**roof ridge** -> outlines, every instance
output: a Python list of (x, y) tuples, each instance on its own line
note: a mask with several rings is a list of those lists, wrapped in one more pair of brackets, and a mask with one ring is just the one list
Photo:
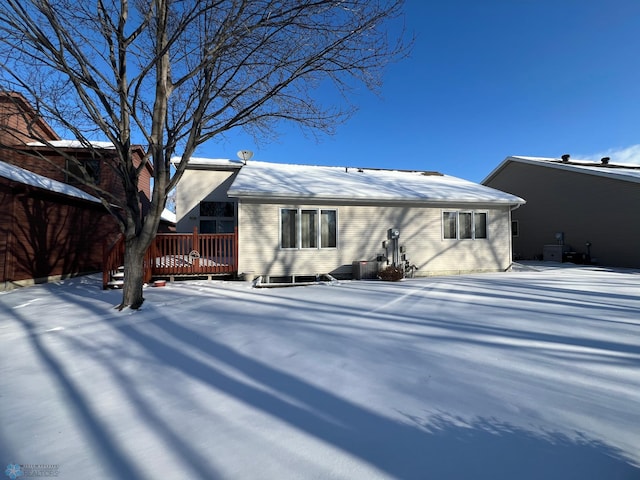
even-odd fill
[(392, 168), (359, 166), (355, 165), (324, 165), (312, 164), (290, 163), (285, 163), (262, 161), (255, 160), (247, 162), (247, 165), (275, 165), (279, 167), (306, 167), (317, 168), (344, 169), (347, 173), (351, 169), (362, 172), (367, 170), (372, 171), (390, 172), (409, 173), (418, 173), (427, 176), (443, 176), (445, 175), (437, 171)]
[(583, 161), (566, 161), (554, 159), (549, 159), (549, 162), (554, 163), (565, 165), (581, 166), (608, 169), (623, 169), (640, 170), (640, 165), (630, 164), (621, 164), (605, 163), (594, 161), (587, 160)]

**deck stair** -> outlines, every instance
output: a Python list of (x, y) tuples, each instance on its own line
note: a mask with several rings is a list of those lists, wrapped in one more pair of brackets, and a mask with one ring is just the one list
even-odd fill
[(118, 289), (123, 288), (125, 275), (124, 270), (124, 266), (119, 266), (115, 272), (110, 273), (110, 279), (105, 286), (110, 289)]

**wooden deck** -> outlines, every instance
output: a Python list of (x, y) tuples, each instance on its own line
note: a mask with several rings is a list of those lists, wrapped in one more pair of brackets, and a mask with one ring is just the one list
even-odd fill
[[(147, 283), (158, 277), (167, 278), (196, 276), (227, 275), (237, 274), (238, 256), (237, 246), (238, 242), (237, 229), (233, 233), (225, 234), (200, 234), (195, 227), (192, 234), (170, 233), (162, 233), (158, 234), (147, 251), (144, 260), (144, 279)], [(107, 288), (111, 280), (124, 264), (124, 238), (121, 234), (112, 246), (104, 245), (103, 266), (103, 288)]]

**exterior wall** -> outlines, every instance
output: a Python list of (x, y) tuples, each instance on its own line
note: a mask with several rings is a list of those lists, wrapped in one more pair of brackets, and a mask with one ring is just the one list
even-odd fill
[(592, 258), (602, 265), (640, 268), (640, 223), (637, 211), (640, 204), (640, 184), (583, 173), (572, 172), (547, 167), (511, 162), (486, 183), (488, 186), (526, 198), (527, 203), (513, 212), (513, 220), (518, 222), (518, 236), (513, 238), (513, 252), (515, 258), (528, 259), (542, 259), (543, 245), (558, 244), (554, 234), (564, 232), (564, 242), (577, 252), (587, 253), (586, 243), (590, 241)]
[[(405, 246), (407, 259), (418, 267), (416, 275), (420, 276), (478, 271), (496, 271), (505, 270), (511, 265), (510, 222), (510, 210), (508, 206), (498, 209), (476, 208), (472, 210), (488, 212), (487, 227), (487, 239), (469, 240), (455, 240), (443, 239), (442, 228), (442, 210), (469, 210), (469, 205), (440, 208), (418, 206), (341, 205), (321, 204), (283, 204), (249, 201), (242, 199), (239, 205), (239, 273), (252, 272), (258, 275), (308, 275), (322, 273), (349, 275), (353, 261), (375, 260), (377, 255), (386, 253), (381, 244), (387, 238), (387, 230), (394, 227), (400, 229), (400, 244)], [(324, 208), (337, 210), (338, 236), (338, 249), (280, 249), (280, 208)]]
[(64, 161), (60, 158), (56, 159), (52, 158), (53, 163), (48, 162), (43, 159), (15, 151), (7, 150), (0, 150), (0, 160), (32, 172), (52, 179), (61, 182), (65, 183), (65, 176), (63, 171), (55, 165), (59, 165), (62, 167)]
[[(65, 168), (65, 160), (62, 156), (50, 151), (40, 151), (47, 159), (37, 157), (29, 154), (6, 150), (1, 152), (0, 160), (63, 183), (68, 183), (65, 172), (61, 169)], [(112, 193), (117, 198), (122, 198), (123, 204), (126, 203), (124, 189), (120, 177), (107, 165), (103, 162), (100, 171), (100, 179), (99, 186), (104, 190)], [(148, 169), (144, 169), (139, 178), (140, 199), (143, 212), (145, 211), (151, 197), (150, 186), (151, 173)], [(96, 194), (90, 187), (77, 183), (73, 183), (74, 186), (92, 195)], [(79, 159), (90, 157), (87, 153), (80, 149), (75, 153)], [(139, 165), (140, 161), (138, 157), (135, 162)]]
[(38, 117), (33, 109), (22, 95), (15, 93), (0, 92), (0, 145), (18, 145), (33, 141), (33, 137), (51, 140), (57, 140), (58, 136), (42, 118)]
[(0, 179), (0, 203), (4, 206), (0, 211), (0, 289), (83, 273), (102, 270), (103, 241), (113, 240), (119, 231), (115, 221), (100, 205), (29, 187), (4, 179)]
[[(61, 169), (65, 167), (65, 160), (60, 154), (45, 147), (26, 147), (26, 143), (45, 140), (53, 141), (60, 139), (53, 130), (37, 113), (23, 96), (14, 92), (0, 92), (0, 151), (2, 155), (1, 160), (33, 172), (61, 182), (67, 183), (65, 172)], [(126, 202), (122, 181), (106, 163), (108, 158), (102, 162), (99, 186), (104, 190), (110, 192), (122, 200), (124, 206)], [(145, 168), (141, 173), (138, 184), (142, 209), (145, 213), (151, 197), (151, 168)], [(83, 149), (67, 149), (66, 153), (81, 160), (90, 158), (90, 152)], [(133, 151), (133, 162), (136, 167), (140, 165), (144, 153), (140, 147), (135, 147)], [(89, 187), (73, 184), (91, 195), (95, 194)], [(46, 158), (40, 158), (33, 153)]]
[(178, 185), (176, 195), (176, 208), (177, 226), (176, 230), (179, 232), (192, 232), (194, 227), (199, 227), (200, 221), (200, 216), (199, 205), (201, 201), (235, 201), (227, 196), (227, 192), (238, 171), (206, 170), (187, 169), (184, 173)]
[[(142, 170), (138, 179), (138, 187), (143, 205), (150, 203), (152, 194), (151, 191), (151, 180), (153, 175), (151, 167), (147, 167)], [(143, 159), (141, 150), (134, 150), (133, 157), (134, 155), (134, 164), (137, 168), (141, 163)], [(118, 188), (122, 188), (120, 179), (114, 176), (119, 185)]]

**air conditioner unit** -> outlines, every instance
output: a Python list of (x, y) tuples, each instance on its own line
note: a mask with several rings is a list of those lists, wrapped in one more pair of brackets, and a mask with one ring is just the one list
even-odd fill
[(563, 262), (563, 254), (568, 251), (570, 251), (570, 247), (567, 245), (559, 245), (552, 244), (548, 245), (543, 245), (543, 261)]
[(380, 269), (380, 262), (374, 261), (354, 261), (352, 264), (352, 278), (355, 280), (371, 279), (375, 279), (378, 277), (378, 273)]

